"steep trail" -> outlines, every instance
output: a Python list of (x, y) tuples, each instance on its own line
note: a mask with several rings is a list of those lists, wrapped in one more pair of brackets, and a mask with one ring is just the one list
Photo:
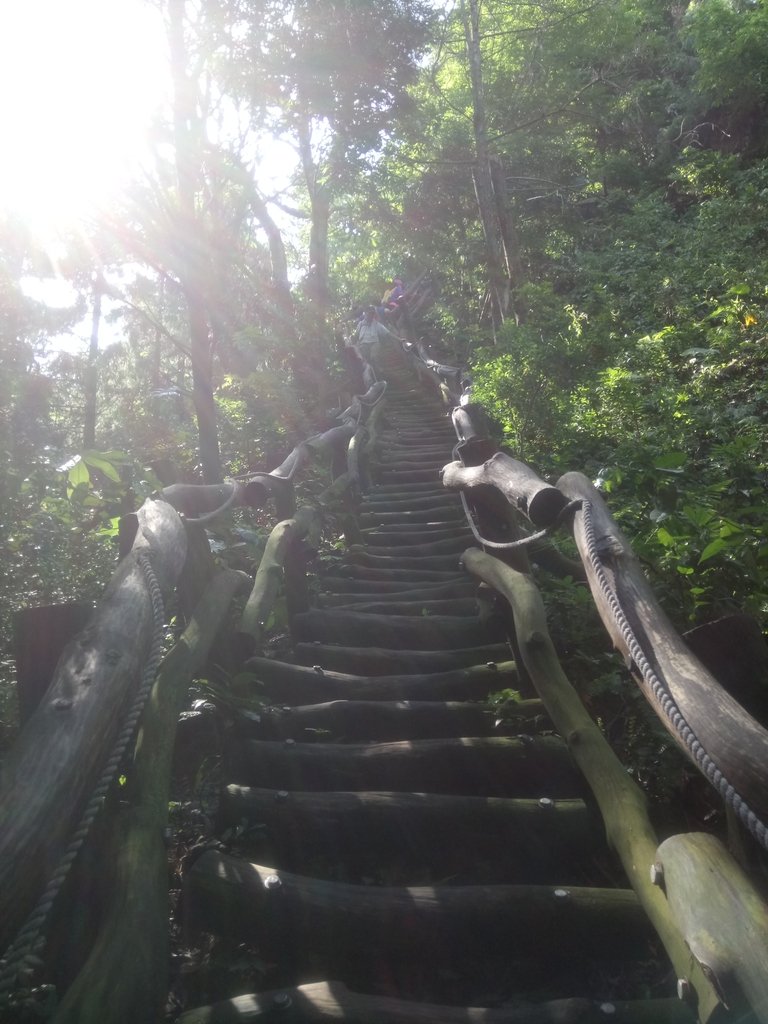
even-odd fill
[(183, 1014), (183, 1024), (254, 1020), (455, 1021), (558, 1022), (693, 1020), (687, 1007), (676, 1000), (643, 998), (648, 963), (656, 956), (649, 924), (606, 847), (583, 780), (536, 699), (521, 700), (512, 719), (500, 723), (482, 702), (492, 692), (519, 686), (518, 674), (496, 603), (461, 571), (459, 555), (473, 543), (458, 496), (442, 489), (438, 472), (450, 459), (456, 436), (438, 398), (425, 400), (393, 353), (385, 370), (388, 385), (386, 417), (370, 487), (357, 516), (362, 539), (322, 576), (315, 607), (293, 618), (293, 660), (250, 659), (273, 706), (259, 722), (239, 729), (228, 744), (218, 826), (230, 846), (202, 853), (187, 875), (183, 903), (187, 925), (247, 943), (266, 965), (260, 993)]

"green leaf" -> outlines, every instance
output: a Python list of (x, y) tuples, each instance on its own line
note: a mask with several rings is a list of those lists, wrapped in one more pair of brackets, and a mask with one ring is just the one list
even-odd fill
[(87, 465), (78, 457), (78, 461), (68, 472), (68, 487), (73, 490), (82, 485), (89, 485), (91, 478)]
[(686, 505), (683, 509), (684, 516), (695, 526), (705, 526), (715, 516), (715, 512), (711, 509), (705, 506), (696, 506)]
[(723, 539), (717, 538), (706, 546), (699, 559), (699, 564), (713, 557), (729, 545)]
[(673, 451), (661, 455), (654, 459), (653, 465), (655, 469), (680, 473), (687, 460), (687, 456), (685, 452)]
[(120, 477), (114, 465), (100, 454), (91, 452), (83, 453), (83, 461), (89, 466), (102, 472), (109, 479), (116, 483), (120, 483)]

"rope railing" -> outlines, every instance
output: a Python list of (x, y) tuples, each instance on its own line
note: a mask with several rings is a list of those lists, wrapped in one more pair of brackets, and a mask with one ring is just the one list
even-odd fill
[[(610, 543), (610, 536), (620, 536), (606, 509), (602, 513), (604, 541), (601, 545), (594, 529), (594, 505), (597, 493), (591, 501), (578, 489), (558, 484), (556, 489), (537, 479), (530, 468), (499, 452), (480, 466), (463, 466), (457, 460), (444, 471), (444, 485), (459, 489), (469, 528), (480, 547), (501, 553), (528, 548), (565, 525), (573, 525), (578, 513), (583, 524), (582, 558), (593, 590), (603, 597), (597, 604), (609, 633), (630, 662), (652, 707), (676, 741), (760, 845), (768, 851), (768, 829), (763, 815), (751, 805), (754, 798), (766, 802), (768, 790), (768, 732), (746, 713), (689, 652), (689, 672), (698, 679), (695, 691), (709, 697), (709, 708), (726, 706), (734, 726), (731, 745), (723, 743), (716, 730), (705, 730), (691, 719), (696, 715), (704, 722), (708, 712), (702, 710), (688, 697), (683, 710), (680, 696), (691, 687), (686, 676), (675, 680), (675, 664), (672, 658), (666, 672), (653, 668), (661, 659), (659, 650), (668, 646), (672, 635), (681, 649), (686, 646), (666, 620), (661, 629), (642, 628), (643, 644), (630, 620), (637, 615), (636, 607), (626, 607), (616, 589), (610, 586), (605, 567), (618, 550), (626, 561), (631, 559), (631, 550), (624, 539)], [(510, 541), (488, 540), (477, 526), (477, 511), (466, 501), (473, 488), (490, 486), (502, 491), (510, 506), (535, 521), (534, 502), (543, 496), (557, 494), (560, 500), (548, 501), (547, 522), (541, 530)], [(754, 744), (754, 770), (742, 773), (736, 769), (742, 760), (745, 741)], [(463, 409), (456, 425), (461, 441), (453, 453), (458, 457), (466, 447), (466, 414)], [(645, 594), (644, 606), (655, 599)], [(742, 776), (740, 787), (733, 775)]]

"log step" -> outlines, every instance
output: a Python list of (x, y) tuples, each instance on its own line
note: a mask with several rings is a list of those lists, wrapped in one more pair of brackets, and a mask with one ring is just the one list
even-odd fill
[(262, 1024), (330, 1024), (336, 1022), (363, 1024), (505, 1024), (604, 1024), (607, 1020), (620, 1024), (693, 1024), (694, 1019), (686, 1004), (677, 999), (652, 999), (637, 1001), (602, 1001), (575, 997), (534, 1003), (517, 1001), (514, 1007), (488, 1008), (451, 1006), (355, 993), (340, 981), (323, 981), (244, 995), (185, 1012), (177, 1020), (177, 1024), (252, 1024), (257, 1020)]
[(507, 670), (510, 664), (510, 650), (507, 644), (493, 644), (433, 651), (341, 646), (319, 642), (295, 644), (294, 656), (301, 665), (318, 665), (331, 670), (374, 676), (398, 673), (418, 673), (447, 671), (452, 669), (494, 665), (488, 670), (499, 674), (499, 689), (517, 684), (502, 680), (502, 669)]
[(447, 794), (538, 798), (548, 797), (557, 799), (582, 796), (583, 782), (563, 741), (554, 736), (523, 736), (519, 737), (470, 737), (363, 744), (307, 743), (234, 739), (225, 752), (229, 780), (234, 783), (289, 790), (391, 790), (401, 792), (415, 791)]
[(384, 600), (378, 600), (375, 595), (363, 600), (359, 595), (353, 603), (338, 603), (334, 605), (334, 610), (374, 615), (404, 615), (421, 617), (446, 615), (453, 616), (476, 616), (479, 610), (477, 599), (473, 596), (465, 598), (452, 598), (436, 599), (431, 597), (413, 600), (402, 599), (398, 601), (392, 600), (392, 595), (385, 595)]
[[(317, 598), (317, 607), (328, 609), (333, 607), (353, 609), (359, 604), (362, 611), (362, 605), (374, 602), (384, 605), (395, 604), (399, 602), (434, 601), (474, 598), (477, 594), (477, 585), (461, 583), (448, 586), (425, 586), (421, 588), (415, 587), (409, 589), (401, 587), (398, 591), (382, 591), (374, 584), (365, 592), (360, 591), (355, 594), (322, 592)], [(477, 612), (476, 607), (473, 614)]]
[(394, 651), (403, 646), (416, 650), (449, 650), (457, 646), (469, 647), (473, 644), (491, 643), (503, 639), (502, 625), (494, 619), (483, 621), (478, 617), (451, 615), (431, 615), (415, 618), (411, 615), (380, 615), (330, 610), (312, 610), (293, 617), (293, 634), (298, 642), (320, 641), (330, 644), (354, 643), (359, 646), (391, 647)]
[(323, 590), (321, 596), (327, 598), (332, 595), (342, 599), (351, 594), (374, 595), (378, 600), (387, 594), (393, 594), (397, 600), (410, 594), (415, 597), (424, 595), (441, 596), (465, 595), (477, 592), (477, 584), (465, 578), (459, 577), (449, 578), (445, 581), (399, 580), (371, 580), (324, 576), (322, 580)]
[(423, 524), (418, 528), (410, 524), (401, 531), (394, 530), (390, 527), (385, 531), (380, 532), (369, 530), (362, 532), (365, 544), (374, 548), (393, 546), (419, 546), (425, 544), (433, 545), (438, 542), (461, 539), (467, 547), (474, 541), (470, 530), (462, 530), (453, 525), (449, 524), (448, 528), (443, 524)]
[(348, 555), (365, 554), (372, 557), (409, 555), (426, 556), (449, 553), (461, 553), (468, 547), (474, 545), (474, 539), (470, 531), (463, 531), (451, 530), (446, 537), (435, 539), (421, 535), (406, 535), (398, 537), (394, 545), (390, 546), (385, 543), (371, 545), (369, 551), (366, 545), (351, 545), (348, 549)]
[(323, 577), (323, 584), (331, 587), (336, 579), (342, 582), (356, 581), (406, 583), (414, 583), (425, 585), (436, 582), (445, 583), (455, 579), (457, 574), (458, 559), (451, 568), (429, 569), (412, 567), (404, 568), (390, 568), (350, 564), (339, 564), (327, 570)]
[(247, 717), (235, 718), (234, 726), (239, 735), (268, 741), (291, 739), (301, 742), (394, 742), (400, 740), (419, 740), (518, 734), (522, 728), (536, 729), (544, 720), (538, 701), (525, 702), (525, 718), (521, 711), (514, 720), (501, 722), (485, 704), (462, 701), (447, 702), (433, 701), (386, 701), (373, 699), (351, 700), (337, 699), (328, 701), (290, 707), (277, 706), (264, 709), (257, 720)]
[(502, 974), (507, 984), (529, 989), (546, 981), (548, 991), (556, 991), (566, 978), (588, 971), (596, 958), (607, 968), (624, 958), (649, 956), (650, 927), (632, 891), (558, 886), (478, 885), (434, 888), (357, 885), (317, 880), (238, 859), (211, 849), (198, 858), (185, 878), (182, 911), (187, 926), (230, 936), (261, 947), (288, 983), (318, 972), (369, 992), (392, 991), (422, 999), (446, 992), (457, 1002), (472, 1001), (488, 992), (488, 982)]
[[(446, 657), (446, 652), (427, 652), (432, 658), (416, 661), (424, 652), (404, 652), (412, 661), (410, 673), (390, 674), (395, 655), (385, 651), (391, 658), (378, 660), (373, 666), (383, 669), (378, 675), (363, 675), (306, 665), (296, 665), (255, 656), (246, 662), (246, 668), (256, 676), (259, 683), (255, 693), (279, 704), (299, 704), (339, 699), (362, 700), (476, 701), (484, 699), (489, 693), (517, 686), (516, 666), (511, 661), (491, 662), (492, 668), (483, 664), (472, 664), (467, 667), (454, 667), (457, 659)], [(441, 671), (439, 660), (451, 666)], [(532, 704), (529, 700), (520, 704), (525, 715), (524, 707)], [(534, 701), (536, 713), (540, 713), (540, 704)], [(354, 659), (350, 655), (346, 661), (354, 666)]]
[(231, 785), (223, 791), (217, 815), (217, 834), (238, 829), (248, 856), (288, 871), (346, 881), (360, 881), (366, 877), (386, 880), (390, 884), (413, 884), (447, 878), (453, 884), (472, 879), (483, 884), (515, 883), (542, 884), (556, 877), (560, 883), (578, 884), (589, 870), (599, 846), (593, 814), (581, 800), (537, 800), (388, 792), (291, 792)]

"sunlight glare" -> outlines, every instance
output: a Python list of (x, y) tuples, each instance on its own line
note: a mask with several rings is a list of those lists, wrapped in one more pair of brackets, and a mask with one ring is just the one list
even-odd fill
[(75, 221), (92, 205), (105, 204), (120, 188), (147, 156), (147, 131), (155, 111), (168, 99), (170, 75), (161, 13), (144, 0), (39, 0), (31, 4), (16, 0), (0, 7), (0, 88), (4, 100), (0, 113), (0, 139), (4, 151), (0, 164), (0, 205), (38, 228)]

